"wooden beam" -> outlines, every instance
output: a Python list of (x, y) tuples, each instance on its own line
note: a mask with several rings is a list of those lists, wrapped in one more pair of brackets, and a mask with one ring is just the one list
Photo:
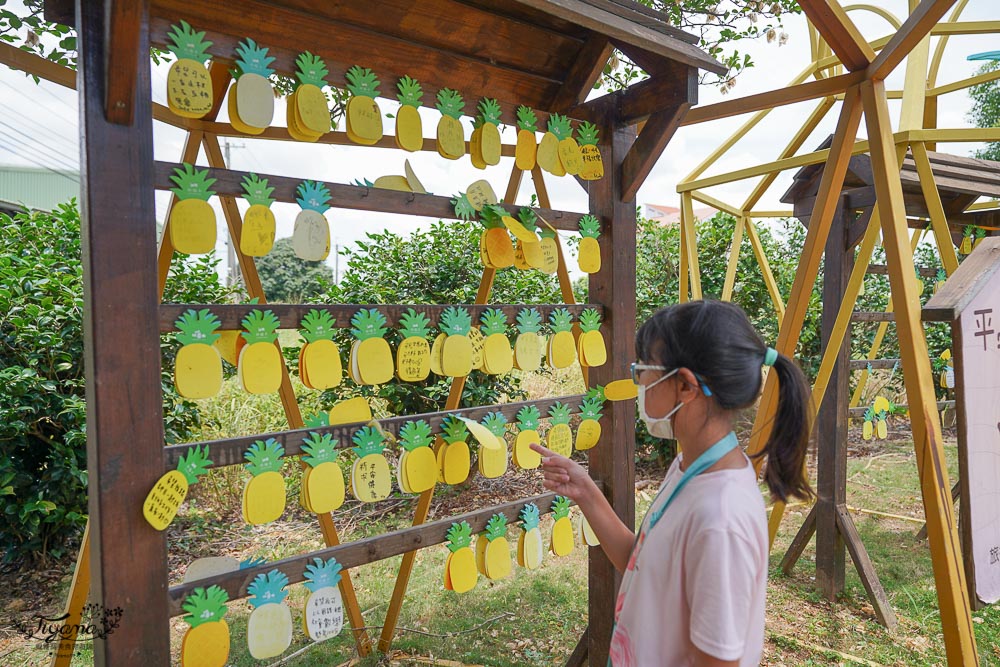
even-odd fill
[(77, 86), (77, 72), (68, 68), (24, 50), (17, 48), (6, 43), (0, 42), (0, 62), (9, 67), (75, 90)]
[(836, 0), (799, 0), (802, 10), (846, 68), (850, 71), (864, 70), (876, 55), (848, 15)]
[(669, 73), (660, 74), (631, 86), (622, 93), (619, 99), (619, 117), (622, 124), (631, 124), (641, 122), (661, 110), (672, 108), (683, 103), (696, 104), (698, 97), (698, 70), (684, 66), (683, 68), (675, 67)]
[(107, 120), (113, 123), (126, 125), (132, 123), (134, 100), (136, 93), (136, 73), (139, 58), (148, 59), (147, 52), (139, 50), (139, 38), (142, 16), (142, 4), (127, 0), (110, 0), (106, 5), (106, 40), (109, 48), (106, 54), (105, 111)]
[[(866, 124), (871, 144), (871, 154), (891, 287), (898, 314), (897, 332), (924, 505), (948, 663), (954, 665), (979, 665), (971, 617), (970, 603), (962, 565), (958, 533), (950, 497), (951, 485), (946, 464), (932, 373), (925, 339), (920, 320), (920, 304), (914, 273), (913, 254), (909, 247), (901, 186), (883, 81), (879, 78), (862, 85)], [(910, 17), (917, 19), (908, 27), (904, 23), (903, 38), (895, 45), (891, 44), (881, 53), (905, 51), (931, 27), (925, 21), (935, 22), (954, 0), (924, 1)], [(874, 73), (890, 72), (894, 63), (891, 57), (883, 63), (873, 62)]]
[(685, 101), (672, 108), (666, 108), (655, 113), (644, 126), (638, 138), (631, 146), (621, 165), (621, 174), (622, 196), (626, 202), (636, 199), (637, 192), (655, 165), (667, 144), (679, 126), (680, 122), (690, 105)]
[(892, 35), (889, 41), (866, 69), (866, 78), (870, 80), (884, 80), (925, 36), (944, 15), (956, 0), (922, 0), (918, 6), (914, 9), (898, 31)]
[(614, 49), (606, 36), (595, 33), (589, 36), (574, 61), (561, 86), (548, 106), (553, 111), (565, 113), (574, 107), (584, 102), (598, 80), (602, 76), (604, 68)]
[(887, 595), (879, 580), (861, 537), (845, 505), (838, 505), (836, 509), (837, 525), (838, 531), (843, 537), (859, 576), (872, 604), (876, 617), (891, 633), (897, 627), (898, 621)]

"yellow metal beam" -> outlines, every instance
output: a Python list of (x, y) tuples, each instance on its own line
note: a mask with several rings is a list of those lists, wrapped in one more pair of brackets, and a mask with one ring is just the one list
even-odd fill
[(718, 199), (696, 190), (691, 192), (692, 198), (703, 203), (736, 217), (743, 217), (744, 211)]
[(992, 34), (1000, 32), (1000, 21), (969, 21), (952, 23), (942, 22), (934, 26), (931, 31), (931, 35), (965, 35)]
[[(936, 84), (941, 62), (946, 48), (950, 39), (948, 34), (940, 37), (935, 47), (935, 50), (931, 60), (928, 76), (928, 88), (934, 88)], [(969, 0), (959, 0), (953, 9), (952, 14), (948, 17), (947, 22), (952, 23), (957, 22), (965, 8)]]
[(1000, 78), (1000, 70), (988, 72), (933, 88), (927, 91), (928, 96), (934, 97), (957, 91), (966, 89), (976, 85), (989, 82)]
[(894, 29), (898, 30), (902, 26), (902, 21), (891, 12), (881, 7), (869, 4), (861, 3), (844, 7), (844, 11), (848, 13), (855, 11), (867, 11), (875, 14), (886, 20)]
[(740, 216), (736, 220), (727, 263), (727, 267), (721, 299), (724, 301), (731, 301), (735, 280), (741, 246), (743, 238), (743, 233), (746, 222), (744, 217)]
[(783, 320), (785, 312), (785, 305), (765, 252), (761, 242), (755, 225), (751, 217), (746, 217), (746, 231), (759, 266), (775, 310), (779, 326)]
[(695, 221), (693, 210), (693, 202), (690, 193), (683, 193), (682, 198), (682, 213), (681, 222), (683, 226), (685, 235), (687, 260), (690, 276), (691, 297), (695, 300), (702, 300), (702, 293)]
[(795, 213), (791, 210), (754, 210), (746, 212), (748, 217), (757, 218), (785, 218), (792, 217)]
[(933, 174), (926, 147), (922, 142), (915, 142), (911, 144), (911, 149), (920, 182), (921, 189), (929, 212), (933, 230), (944, 269), (949, 276), (958, 268), (958, 259), (948, 224), (947, 218)]
[(898, 31), (890, 39), (866, 70), (867, 80), (884, 80), (895, 68), (927, 35), (938, 21), (956, 1), (954, 0), (922, 0), (918, 6), (914, 9)]

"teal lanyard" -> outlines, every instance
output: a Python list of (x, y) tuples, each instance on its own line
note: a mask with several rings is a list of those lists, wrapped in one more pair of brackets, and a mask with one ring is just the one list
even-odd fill
[[(725, 437), (705, 451), (693, 462), (688, 466), (681, 478), (671, 492), (662, 506), (649, 514), (649, 522), (646, 528), (647, 534), (657, 524), (680, 491), (695, 477), (714, 465), (733, 449), (739, 445), (735, 433), (731, 431)], [(665, 487), (657, 495), (650, 507), (654, 507)], [(638, 533), (632, 549), (637, 548), (639, 537)], [(608, 667), (613, 667), (609, 656)], [(640, 535), (642, 530), (640, 525)]]

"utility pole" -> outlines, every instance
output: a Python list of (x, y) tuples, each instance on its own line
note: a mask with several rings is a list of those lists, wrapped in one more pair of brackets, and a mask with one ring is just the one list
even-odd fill
[[(239, 271), (233, 239), (228, 235), (226, 236), (227, 256), (227, 285), (231, 286), (236, 284), (239, 280)], [(244, 148), (247, 146), (243, 143), (234, 143), (228, 138), (224, 138), (223, 143), (224, 158), (227, 169), (232, 169), (231, 155), (230, 148)]]

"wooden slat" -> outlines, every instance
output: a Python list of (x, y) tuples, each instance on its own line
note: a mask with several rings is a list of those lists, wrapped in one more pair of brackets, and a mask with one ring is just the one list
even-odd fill
[(866, 69), (867, 78), (871, 80), (884, 80), (909, 53), (929, 32), (957, 0), (923, 0), (910, 14), (899, 30), (892, 35), (889, 41)]
[(181, 607), (185, 598), (197, 588), (218, 585), (228, 593), (230, 600), (248, 597), (247, 588), (257, 575), (276, 569), (287, 575), (290, 585), (305, 581), (305, 568), (315, 558), (327, 559), (335, 558), (346, 570), (416, 550), (444, 543), (447, 539), (446, 535), (453, 523), (468, 522), (474, 534), (484, 530), (489, 519), (496, 514), (503, 514), (511, 525), (519, 521), (518, 514), (525, 505), (534, 502), (542, 515), (550, 513), (556, 494), (546, 493), (511, 502), (495, 505), (452, 517), (386, 533), (344, 544), (315, 551), (170, 587), (168, 594), (170, 616), (177, 616), (184, 613)]
[(848, 70), (855, 71), (864, 69), (875, 57), (874, 52), (850, 18), (836, 0), (829, 2), (825, 0), (800, 0), (800, 5), (809, 20)]
[[(329, 189), (331, 196), (329, 203), (332, 208), (338, 208), (452, 219), (456, 218), (450, 197), (397, 191), (333, 183), (321, 183)], [(212, 187), (216, 194), (243, 197), (242, 179), (250, 172), (212, 168), (208, 168), (209, 175), (217, 180)], [(257, 175), (266, 179), (275, 189), (271, 196), (279, 202), (296, 203), (296, 189), (302, 181), (294, 178), (264, 174)], [(547, 209), (538, 209), (535, 211), (557, 229), (576, 231), (583, 214)], [(154, 166), (154, 188), (161, 190), (169, 190), (175, 186), (170, 177), (181, 164), (157, 161)], [(503, 204), (505, 209), (516, 215), (520, 207), (512, 204)]]
[(29, 52), (0, 41), (0, 63), (12, 68), (31, 74), (71, 89), (76, 89), (77, 75), (75, 71)]
[(678, 39), (689, 44), (699, 44), (699, 37), (669, 24), (669, 18), (665, 13), (642, 4), (634, 0), (581, 0), (587, 4), (617, 14), (633, 22)]
[(896, 628), (898, 621), (887, 595), (879, 580), (861, 537), (845, 505), (840, 503), (836, 509), (837, 528), (843, 537), (864, 587), (872, 604), (876, 617), (891, 633)]
[(587, 40), (577, 54), (569, 70), (565, 75), (563, 84), (546, 108), (565, 113), (583, 102), (591, 91), (596, 81), (602, 76), (603, 70), (612, 52), (613, 48), (606, 36), (598, 34), (592, 34)]
[(779, 566), (785, 575), (790, 575), (795, 564), (801, 556), (816, 530), (817, 505), (814, 505), (796, 534), (781, 561)]
[[(863, 418), (869, 407), (854, 407), (850, 408), (849, 412), (850, 418)], [(957, 405), (955, 400), (944, 400), (940, 401), (937, 401), (936, 405), (938, 411), (948, 408), (953, 408)], [(907, 409), (907, 405), (901, 405), (896, 407), (902, 409)]]
[(851, 316), (851, 322), (890, 322), (895, 321), (895, 313), (891, 312), (854, 312)]
[(849, 364), (851, 370), (863, 370), (868, 368), (875, 369), (892, 369), (897, 367), (900, 362), (900, 359), (875, 359), (871, 360), (861, 359), (852, 359)]
[[(888, 275), (888, 267), (883, 264), (870, 264), (867, 269), (867, 274)], [(917, 270), (921, 276), (935, 278), (937, 274), (938, 269), (929, 267), (918, 267)]]
[(951, 322), (957, 319), (960, 314), (978, 293), (974, 286), (978, 283), (988, 281), (1000, 265), (997, 259), (1000, 254), (1000, 237), (989, 237), (984, 239), (960, 265), (947, 281), (927, 302), (922, 309), (922, 320), (927, 321)]

